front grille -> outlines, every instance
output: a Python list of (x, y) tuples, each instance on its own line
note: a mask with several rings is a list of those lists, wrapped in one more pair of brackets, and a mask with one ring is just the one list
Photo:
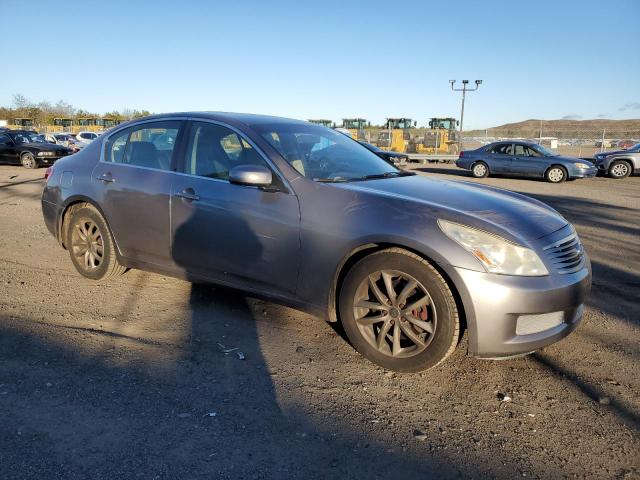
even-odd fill
[(577, 235), (573, 232), (571, 235), (556, 241), (548, 245), (543, 248), (547, 257), (550, 261), (557, 273), (564, 274), (572, 273), (582, 269), (584, 262), (584, 250)]

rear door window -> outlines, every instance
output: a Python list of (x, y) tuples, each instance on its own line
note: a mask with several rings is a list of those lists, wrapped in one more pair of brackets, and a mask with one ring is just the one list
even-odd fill
[(147, 123), (124, 130), (112, 136), (107, 143), (105, 161), (124, 164), (135, 166), (170, 171), (174, 149), (182, 121), (164, 121), (160, 122)]
[(505, 155), (512, 155), (513, 149), (513, 144), (501, 144), (494, 146), (490, 151), (490, 153), (494, 154)]

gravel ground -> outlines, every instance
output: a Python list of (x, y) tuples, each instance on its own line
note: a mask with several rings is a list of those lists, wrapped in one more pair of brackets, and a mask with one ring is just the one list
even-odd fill
[[(154, 478), (476, 478), (640, 478), (639, 288), (640, 284), (640, 177), (617, 181), (600, 178), (555, 185), (529, 180), (490, 178), (481, 182), (533, 195), (558, 209), (575, 225), (593, 261), (594, 282), (583, 325), (568, 338), (531, 356), (498, 362), (467, 358), (463, 346), (441, 367), (418, 375), (391, 374), (363, 360), (331, 325), (296, 310), (245, 296), (240, 292), (189, 283), (135, 270), (111, 282), (82, 280), (42, 223), (39, 202), (44, 170), (30, 171), (17, 167), (0, 167), (0, 479), (65, 478), (77, 479)], [(470, 179), (453, 166), (415, 167), (424, 174), (457, 180)]]

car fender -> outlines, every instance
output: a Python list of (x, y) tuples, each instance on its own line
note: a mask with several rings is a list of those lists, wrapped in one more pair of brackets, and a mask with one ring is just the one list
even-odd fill
[(85, 195), (80, 194), (76, 194), (65, 199), (60, 206), (58, 213), (56, 222), (57, 226), (57, 232), (59, 243), (64, 246), (62, 234), (62, 229), (64, 216), (70, 207), (75, 204), (82, 203), (87, 203), (96, 208), (105, 221), (110, 232), (115, 246), (116, 253), (119, 259), (122, 258), (121, 251), (118, 244), (118, 241), (111, 228), (109, 219), (105, 213), (95, 200)]
[(603, 162), (608, 170), (609, 166), (615, 161), (622, 160), (626, 161), (630, 163), (633, 169), (640, 169), (640, 153), (637, 159), (636, 155), (622, 154), (615, 155), (607, 156)]

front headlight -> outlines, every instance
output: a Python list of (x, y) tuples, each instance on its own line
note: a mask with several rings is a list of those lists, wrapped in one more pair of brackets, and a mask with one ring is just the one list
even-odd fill
[(578, 168), (585, 169), (590, 167), (590, 165), (583, 163), (574, 163), (574, 165)]
[(536, 253), (532, 250), (515, 244), (495, 235), (470, 227), (444, 220), (438, 219), (438, 225), (445, 234), (475, 256), (488, 272), (510, 275), (529, 276), (541, 276), (548, 275), (548, 271)]
[(42, 152), (38, 152), (37, 156), (53, 156), (54, 154), (53, 152), (45, 151), (40, 151)]

